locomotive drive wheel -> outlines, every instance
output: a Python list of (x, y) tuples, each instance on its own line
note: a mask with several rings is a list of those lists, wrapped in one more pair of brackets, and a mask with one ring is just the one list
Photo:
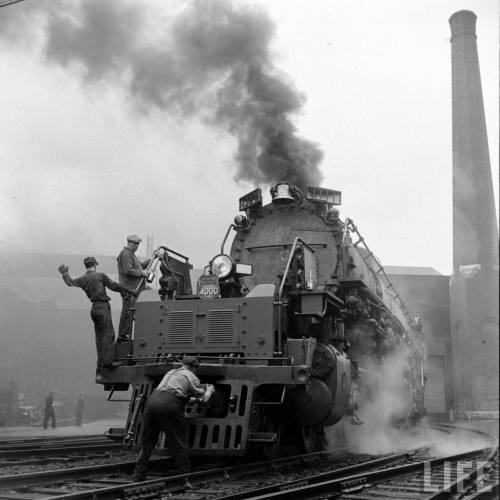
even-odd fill
[(298, 427), (296, 435), (296, 445), (300, 453), (310, 453), (316, 451), (320, 451), (324, 449), (325, 443), (324, 433), (322, 427)]

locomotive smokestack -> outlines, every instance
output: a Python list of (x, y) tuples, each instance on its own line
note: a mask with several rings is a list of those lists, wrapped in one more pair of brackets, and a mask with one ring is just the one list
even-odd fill
[(451, 26), (452, 68), (453, 155), (453, 246), (454, 272), (458, 274), (460, 266), (480, 264), (484, 266), (498, 264), (498, 234), (485, 119), (476, 38), (476, 16), (472, 11), (463, 10), (452, 15), (449, 21)]
[(499, 402), (498, 391), (498, 234), (481, 86), (475, 27), (477, 15), (466, 10), (454, 13), (449, 20), (451, 28), (452, 68), (453, 166), (453, 274), (450, 286), (450, 295), (455, 392), (455, 408), (460, 419), (491, 412), (498, 417)]

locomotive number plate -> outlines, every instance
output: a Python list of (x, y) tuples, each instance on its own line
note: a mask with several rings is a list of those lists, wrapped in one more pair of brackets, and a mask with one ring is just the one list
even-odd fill
[(198, 281), (198, 295), (204, 298), (214, 298), (220, 296), (220, 290), (218, 282), (218, 278), (215, 276), (201, 276)]

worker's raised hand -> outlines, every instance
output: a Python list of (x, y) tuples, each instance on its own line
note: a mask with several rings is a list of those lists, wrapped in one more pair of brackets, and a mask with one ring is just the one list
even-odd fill
[(139, 291), (138, 291), (134, 289), (129, 289), (128, 292), (129, 294), (135, 296), (133, 297), (137, 297), (139, 295)]
[(65, 274), (69, 269), (67, 265), (66, 265), (63, 264), (58, 267), (58, 271), (62, 274)]
[(141, 276), (143, 277), (147, 277), (145, 278), (149, 277), (149, 272), (147, 270), (143, 270), (142, 272), (141, 270)]

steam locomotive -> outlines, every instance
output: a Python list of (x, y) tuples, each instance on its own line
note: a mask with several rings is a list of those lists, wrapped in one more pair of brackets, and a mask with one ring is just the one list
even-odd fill
[[(402, 366), (396, 390), (402, 404), (395, 410), (394, 421), (416, 417), (423, 409), (423, 359), (420, 323), (411, 318), (380, 263), (368, 247), (351, 219), (341, 220), (336, 206), (341, 205), (341, 192), (312, 186), (302, 190), (290, 183), (282, 182), (270, 189), (272, 201), (263, 206), (262, 191), (257, 189), (239, 199), (240, 212), (226, 231), (220, 251), (205, 268), (194, 294), (191, 288), (189, 258), (166, 247), (159, 247), (149, 268), (152, 273), (160, 266), (159, 297), (152, 291), (142, 293), (135, 307), (134, 339), (116, 346), (122, 365), (105, 371), (103, 383), (111, 401), (117, 392), (132, 388), (129, 413), (123, 437), (129, 445), (138, 446), (145, 402), (166, 372), (179, 366), (183, 354), (197, 355), (201, 363), (198, 374), (201, 382), (215, 385), (215, 392), (206, 405), (194, 399), (185, 407), (189, 425), (189, 446), (193, 455), (215, 455), (240, 456), (261, 448), (272, 448), (293, 443), (303, 452), (316, 450), (323, 439), (324, 429), (337, 423), (347, 414), (360, 423), (356, 412), (364, 402), (376, 398), (379, 390), (395, 382), (384, 378), (385, 367), (394, 363)], [(231, 231), (236, 231), (230, 251), (225, 250)]]

